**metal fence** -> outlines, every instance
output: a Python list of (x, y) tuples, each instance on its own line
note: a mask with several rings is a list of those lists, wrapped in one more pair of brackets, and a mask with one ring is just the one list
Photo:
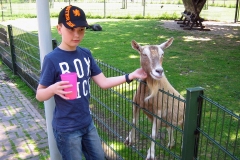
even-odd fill
[[(28, 85), (30, 87), (34, 90), (36, 90), (40, 73), (40, 53), (38, 45), (38, 35), (30, 33), (16, 27), (12, 27), (11, 25), (6, 26), (0, 25), (0, 29), (1, 28), (9, 33), (6, 36), (2, 33), (0, 33), (4, 38), (4, 42), (2, 39), (1, 45), (1, 49), (0, 47), (2, 61), (10, 68), (13, 70), (14, 74), (15, 74), (21, 77)], [(8, 45), (5, 44), (7, 43)]]
[[(133, 102), (133, 97), (138, 85), (143, 82), (135, 80), (130, 84), (125, 83), (107, 90), (103, 90), (94, 84), (91, 84), (91, 105), (92, 115), (103, 143), (104, 150), (108, 159), (145, 159), (151, 143), (155, 144), (155, 152), (156, 159), (180, 159), (187, 160), (198, 159), (205, 160), (213, 159), (240, 160), (240, 116), (231, 111), (210, 99), (204, 96), (202, 87), (190, 88), (187, 89), (187, 95), (185, 100), (168, 93), (168, 91), (160, 90), (168, 101), (180, 101), (185, 103), (185, 107), (184, 128), (172, 125), (171, 120), (165, 121), (158, 115), (150, 112), (140, 105)], [(36, 90), (40, 72), (40, 63), (38, 41), (37, 35), (27, 32), (9, 25), (8, 27), (0, 25), (0, 35), (1, 39), (0, 46), (0, 54), (1, 59), (13, 72), (21, 77), (26, 83), (30, 87), (34, 90)], [(166, 124), (170, 126), (174, 129), (173, 136), (175, 140), (175, 147), (170, 149), (167, 146), (169, 139), (166, 128), (162, 128), (157, 132), (155, 140), (151, 135), (153, 124), (146, 118), (146, 114), (140, 111), (139, 121), (139, 125), (133, 125), (133, 112), (132, 107), (134, 104), (142, 109), (141, 110), (157, 118), (160, 124)], [(99, 66), (107, 77), (125, 74), (124, 72), (97, 60)], [(136, 141), (133, 145), (129, 146), (123, 144), (132, 128), (135, 128)]]
[(200, 133), (200, 137), (198, 153), (198, 159), (233, 159), (235, 160), (240, 159), (240, 117), (231, 111), (203, 95), (199, 97), (203, 99), (202, 106), (200, 126), (195, 131)]
[[(60, 0), (54, 2), (50, 0), (50, 14), (56, 17), (62, 8), (70, 4), (78, 6), (84, 10), (88, 18), (140, 18), (144, 17), (159, 18), (180, 18), (182, 13), (185, 9), (182, 0), (161, 0), (163, 1), (153, 0), (148, 1), (144, 0), (74, 0), (66, 1)], [(237, 5), (235, 0), (209, 0), (201, 13), (201, 17), (208, 20), (229, 21), (233, 22), (235, 18), (239, 21), (239, 14), (235, 15), (237, 13), (239, 13), (239, 9), (240, 8), (236, 9), (236, 5)], [(36, 3), (33, 1), (18, 1), (16, 0), (15, 3), (11, 3), (11, 1), (2, 1), (0, 14), (2, 21), (16, 17), (23, 16), (27, 18), (31, 18), (36, 17)], [(214, 4), (216, 6), (210, 6)]]
[[(172, 126), (174, 130), (175, 147), (171, 149), (167, 148), (168, 140), (167, 131), (164, 127), (158, 131), (156, 140), (152, 139), (151, 135), (152, 129), (152, 124), (144, 113), (140, 111), (139, 126), (132, 125), (133, 117), (132, 105), (136, 105), (132, 100), (135, 92), (139, 83), (145, 83), (140, 81), (135, 81), (131, 84), (126, 84), (126, 83), (108, 90), (100, 90), (98, 86), (92, 83), (91, 92), (92, 97), (91, 99), (93, 114), (95, 120), (98, 127), (100, 136), (105, 143), (105, 151), (110, 159), (145, 159), (152, 141), (155, 143), (155, 153), (156, 159), (181, 159), (185, 160), (200, 159), (224, 159), (229, 159), (238, 160), (240, 157), (240, 117), (224, 107), (208, 98), (203, 95), (203, 88), (199, 87), (187, 89), (187, 95), (186, 100), (181, 99), (165, 91), (160, 89), (159, 92), (163, 92), (165, 97), (169, 101), (183, 101), (186, 105), (184, 129), (178, 126)], [(126, 74), (98, 60), (98, 64), (102, 69), (107, 76), (116, 76)], [(133, 146), (125, 146), (124, 142), (132, 127), (136, 129), (136, 141)], [(157, 115), (146, 110), (144, 106), (138, 105), (141, 109), (151, 115), (156, 116), (160, 124), (167, 122)], [(172, 125), (171, 120), (169, 120), (170, 125)]]
[[(144, 82), (135, 80), (130, 84), (125, 83), (107, 90), (100, 90), (96, 84), (91, 84), (91, 106), (93, 113), (94, 120), (95, 120), (98, 127), (98, 131), (100, 136), (104, 143), (104, 149), (108, 159), (145, 159), (147, 155), (147, 152), (150, 147), (152, 141), (155, 145), (155, 154), (157, 159), (181, 159), (182, 153), (181, 147), (182, 145), (182, 139), (183, 131), (181, 127), (172, 125), (170, 120), (167, 122), (160, 117), (160, 115), (157, 115), (148, 110), (145, 109), (145, 107), (135, 103), (133, 99), (134, 94), (139, 84), (142, 83), (146, 85)], [(134, 105), (140, 108), (148, 114), (157, 118), (160, 125), (166, 124), (167, 123), (174, 128), (174, 135), (175, 143), (176, 147), (170, 150), (167, 146), (168, 142), (167, 130), (164, 128), (160, 128), (159, 132), (157, 132), (156, 139), (153, 138), (151, 134), (153, 125), (152, 123), (143, 112), (140, 112), (139, 117), (138, 125), (133, 125), (133, 111), (132, 106)], [(125, 74), (125, 73), (119, 70), (100, 61), (96, 61), (106, 76), (117, 76)], [(130, 146), (123, 145), (126, 139), (129, 135), (129, 133), (132, 128), (136, 129), (135, 135), (136, 139), (134, 144)], [(160, 92), (164, 92), (164, 98), (168, 99), (169, 102), (174, 100), (177, 101), (183, 101), (185, 104), (185, 100), (182, 100), (175, 96), (161, 89)], [(161, 108), (159, 105), (157, 108)]]

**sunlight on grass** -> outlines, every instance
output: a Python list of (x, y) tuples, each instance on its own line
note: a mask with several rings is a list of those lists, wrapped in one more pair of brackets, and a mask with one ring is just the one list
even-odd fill
[(170, 37), (166, 36), (160, 35), (162, 36), (158, 36), (157, 38), (164, 39), (168, 39)]
[(135, 59), (140, 57), (136, 55), (135, 55), (130, 55), (129, 58)]
[(212, 40), (212, 39), (205, 37), (207, 38), (203, 38), (202, 36), (202, 38), (190, 36), (183, 36), (184, 41), (188, 41), (186, 42), (193, 41), (208, 41)]
[(172, 56), (168, 58), (172, 59), (178, 59), (180, 57), (178, 56)]
[(181, 95), (185, 95), (186, 94), (186, 90), (182, 90), (184, 91), (179, 91)]
[(132, 86), (136, 86), (137, 82), (138, 81), (134, 81), (132, 82), (130, 83), (132, 84), (128, 84), (124, 83), (114, 87), (112, 87), (113, 89), (119, 92), (123, 92), (123, 91), (127, 92), (135, 90), (135, 87)]
[(142, 27), (142, 25), (136, 25), (133, 27)]
[(93, 48), (93, 50), (99, 50), (100, 48), (101, 47), (97, 47)]
[(149, 45), (148, 43), (136, 42), (138, 43), (142, 46)]
[(220, 86), (216, 86), (213, 88), (220, 89)]
[(226, 34), (224, 35), (228, 38), (234, 38), (235, 36), (231, 34), (227, 35)]
[(116, 150), (116, 151), (120, 151), (124, 149), (125, 145), (124, 147), (123, 143), (117, 142), (113, 143), (110, 145), (110, 146)]
[(231, 137), (230, 135), (231, 139), (230, 137), (231, 141), (236, 141), (237, 137), (240, 137), (240, 132), (238, 135), (234, 134), (231, 134)]

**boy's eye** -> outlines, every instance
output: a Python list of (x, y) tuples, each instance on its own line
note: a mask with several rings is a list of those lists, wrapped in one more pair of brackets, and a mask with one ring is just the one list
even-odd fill
[(84, 31), (85, 29), (86, 28), (81, 28), (80, 31)]
[(76, 31), (77, 32), (81, 32), (85, 31), (85, 28), (70, 28), (69, 30), (72, 32)]

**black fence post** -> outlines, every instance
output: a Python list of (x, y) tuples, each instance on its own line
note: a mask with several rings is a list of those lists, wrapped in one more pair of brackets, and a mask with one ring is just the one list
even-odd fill
[(11, 54), (12, 63), (13, 73), (15, 75), (17, 75), (17, 70), (16, 61), (15, 48), (14, 44), (13, 35), (12, 26), (11, 25), (7, 25), (8, 27), (8, 31), (10, 44)]
[(52, 39), (52, 46), (54, 50), (58, 45), (58, 43), (56, 39)]
[(236, 7), (235, 14), (234, 23), (238, 22), (239, 16), (239, 12), (240, 8), (239, 10), (240, 2), (239, 0), (237, 0), (236, 3)]
[(199, 87), (195, 87), (197, 88), (188, 88), (187, 91), (186, 103), (185, 118), (184, 124), (183, 139), (182, 158), (184, 160), (190, 160), (197, 159), (199, 137), (199, 133), (197, 129), (199, 126), (200, 128), (201, 111), (202, 107), (202, 99), (199, 95), (203, 95), (203, 88)]

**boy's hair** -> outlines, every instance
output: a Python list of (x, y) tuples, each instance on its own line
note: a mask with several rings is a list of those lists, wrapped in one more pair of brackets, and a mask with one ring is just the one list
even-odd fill
[(80, 8), (75, 6), (70, 5), (68, 6), (67, 6), (60, 11), (58, 19), (58, 24), (62, 24), (61, 23), (67, 28), (70, 29), (78, 27), (88, 27), (88, 25), (84, 11)]

